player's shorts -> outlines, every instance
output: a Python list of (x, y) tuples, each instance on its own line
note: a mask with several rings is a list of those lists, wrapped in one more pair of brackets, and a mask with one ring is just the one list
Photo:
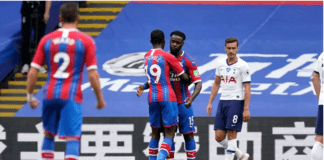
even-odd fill
[(70, 138), (75, 138), (79, 139), (81, 136), (82, 114), (82, 105), (74, 101), (68, 100), (52, 99), (54, 100), (44, 100), (43, 103), (43, 115), (42, 113), (43, 126), (46, 132), (52, 135), (56, 135), (58, 133), (59, 138), (63, 139)]
[(215, 120), (214, 126), (214, 130), (236, 130), (239, 132), (241, 131), (243, 122), (243, 114), (244, 104), (244, 100), (220, 100), (218, 106), (216, 115)]
[(193, 108), (191, 106), (189, 109), (185, 107), (185, 104), (183, 103), (179, 104), (178, 105), (178, 121), (179, 129), (180, 133), (185, 134), (187, 134), (195, 132), (194, 116), (193, 112)]
[(323, 105), (319, 105), (318, 108), (318, 113), (316, 123), (315, 129), (315, 133), (318, 135), (323, 135)]
[(166, 127), (177, 126), (177, 117), (178, 115), (177, 102), (174, 102), (166, 101), (164, 102), (153, 102), (149, 104), (149, 113), (150, 123), (151, 127), (156, 128), (163, 127), (161, 126)]

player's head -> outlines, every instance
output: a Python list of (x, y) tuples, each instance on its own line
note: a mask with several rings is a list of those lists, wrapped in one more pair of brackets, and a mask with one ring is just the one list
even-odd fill
[(75, 23), (79, 21), (79, 9), (77, 4), (75, 3), (67, 3), (63, 4), (60, 8), (60, 19), (62, 22), (63, 23)]
[(233, 59), (231, 58), (235, 58), (238, 50), (238, 43), (239, 43), (237, 38), (231, 37), (229, 39), (228, 37), (225, 41), (225, 50), (227, 54), (228, 58)]
[(170, 49), (171, 53), (175, 55), (177, 53), (181, 50), (183, 45), (184, 45), (184, 41), (186, 38), (185, 34), (183, 32), (176, 30), (177, 31), (173, 31), (170, 35), (171, 39), (170, 40)]
[(153, 46), (158, 45), (160, 45), (162, 48), (163, 50), (165, 43), (165, 37), (163, 31), (156, 29), (157, 30), (153, 30), (151, 33), (151, 38), (150, 42), (151, 42)]

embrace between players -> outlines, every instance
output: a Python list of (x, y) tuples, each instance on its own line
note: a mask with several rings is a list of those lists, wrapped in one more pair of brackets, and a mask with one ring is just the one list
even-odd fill
[[(42, 114), (43, 127), (45, 131), (41, 155), (43, 159), (54, 159), (54, 139), (57, 134), (61, 138), (66, 140), (65, 160), (78, 160), (79, 154), (82, 119), (82, 93), (81, 88), (83, 67), (86, 63), (89, 80), (97, 98), (97, 108), (102, 109), (106, 106), (100, 87), (95, 51), (95, 43), (91, 37), (76, 29), (80, 18), (78, 6), (72, 2), (61, 5), (60, 12), (60, 17), (63, 27), (48, 34), (41, 39), (31, 65), (27, 80), (27, 100), (32, 108), (36, 108), (39, 104), (38, 100), (32, 95), (37, 81), (37, 74), (45, 60), (48, 67), (48, 81), (44, 88), (44, 96)], [(152, 136), (149, 146), (149, 160), (156, 160), (173, 159), (175, 150), (173, 139), (178, 125), (185, 141), (185, 148), (188, 160), (196, 160), (196, 145), (193, 134), (195, 127), (193, 110), (191, 104), (200, 92), (202, 84), (195, 60), (186, 52), (181, 49), (187, 36), (178, 30), (171, 33), (170, 48), (170, 53), (163, 51), (165, 43), (164, 33), (160, 30), (153, 30), (151, 34), (152, 49), (144, 55), (144, 63), (147, 80), (146, 84), (138, 86), (137, 95), (141, 95), (145, 89), (149, 89), (148, 95), (150, 124), (152, 128)], [(206, 110), (208, 115), (211, 115), (212, 103), (221, 85), (222, 93), (218, 106), (214, 125), (216, 141), (220, 143), (226, 150), (226, 160), (233, 160), (235, 155), (240, 160), (246, 160), (250, 158), (249, 154), (241, 152), (237, 146), (237, 132), (241, 131), (243, 121), (247, 122), (250, 118), (249, 108), (250, 96), (250, 84), (251, 78), (248, 64), (237, 56), (238, 42), (237, 38), (227, 38), (225, 42), (225, 49), (227, 56), (220, 58), (216, 64), (216, 75)], [(318, 116), (316, 127), (316, 142), (312, 150), (312, 160), (320, 160), (322, 156), (323, 132), (323, 90), (320, 81), (323, 77), (323, 54), (318, 60), (313, 78), (313, 82), (316, 93), (320, 100)], [(164, 132), (164, 138), (159, 150), (160, 132)], [(193, 93), (191, 96), (188, 88), (191, 83), (195, 85)]]

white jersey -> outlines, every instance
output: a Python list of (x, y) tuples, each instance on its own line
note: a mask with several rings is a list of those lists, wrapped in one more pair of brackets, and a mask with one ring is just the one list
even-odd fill
[(317, 62), (315, 63), (315, 67), (314, 72), (318, 73), (320, 75), (321, 85), (320, 93), (319, 97), (319, 101), (318, 105), (323, 105), (324, 95), (324, 90), (323, 86), (324, 88), (323, 82), (324, 84), (324, 77), (323, 79), (324, 73), (324, 68), (323, 70), (324, 64), (324, 51), (318, 58)]
[(249, 68), (248, 64), (245, 61), (238, 57), (238, 60), (234, 63), (230, 65), (229, 65), (227, 61), (227, 57), (223, 57), (225, 58), (220, 58), (216, 65), (216, 76), (219, 76), (221, 79), (221, 85), (220, 83), (221, 89), (221, 95), (220, 100), (244, 100), (244, 92), (243, 83), (250, 83), (251, 79)]

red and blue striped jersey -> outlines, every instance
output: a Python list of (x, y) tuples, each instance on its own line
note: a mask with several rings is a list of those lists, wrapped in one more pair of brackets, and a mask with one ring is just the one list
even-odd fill
[(171, 85), (169, 77), (170, 77), (170, 68), (173, 68), (172, 69), (176, 75), (180, 75), (184, 73), (183, 69), (180, 65), (178, 61), (174, 56), (169, 53), (166, 52), (161, 49), (153, 49), (151, 50), (145, 54), (144, 58), (145, 70), (149, 84), (150, 84), (148, 97), (149, 103), (154, 102), (172, 101), (174, 102), (176, 101), (176, 97)]
[(82, 103), (82, 93), (81, 89), (83, 68), (86, 62), (87, 70), (97, 69), (96, 59), (95, 54), (96, 49), (95, 44), (92, 38), (84, 33), (74, 28), (66, 29), (62, 28), (48, 34), (41, 39), (38, 46), (34, 57), (31, 66), (39, 69), (43, 65), (45, 60), (48, 67), (48, 76), (46, 85), (44, 87), (44, 94), (45, 99), (53, 99), (72, 100), (78, 103)]
[[(178, 57), (177, 58), (186, 73), (190, 76), (193, 85), (193, 83), (201, 82), (201, 78), (198, 71), (196, 62), (195, 61), (188, 53), (183, 51), (182, 55)], [(171, 84), (175, 92), (177, 98), (177, 102), (178, 104), (183, 103), (185, 99), (191, 96), (188, 87), (188, 85), (180, 80), (180, 78), (174, 76), (176, 75), (174, 74), (172, 70), (170, 74), (171, 77), (170, 78)]]

